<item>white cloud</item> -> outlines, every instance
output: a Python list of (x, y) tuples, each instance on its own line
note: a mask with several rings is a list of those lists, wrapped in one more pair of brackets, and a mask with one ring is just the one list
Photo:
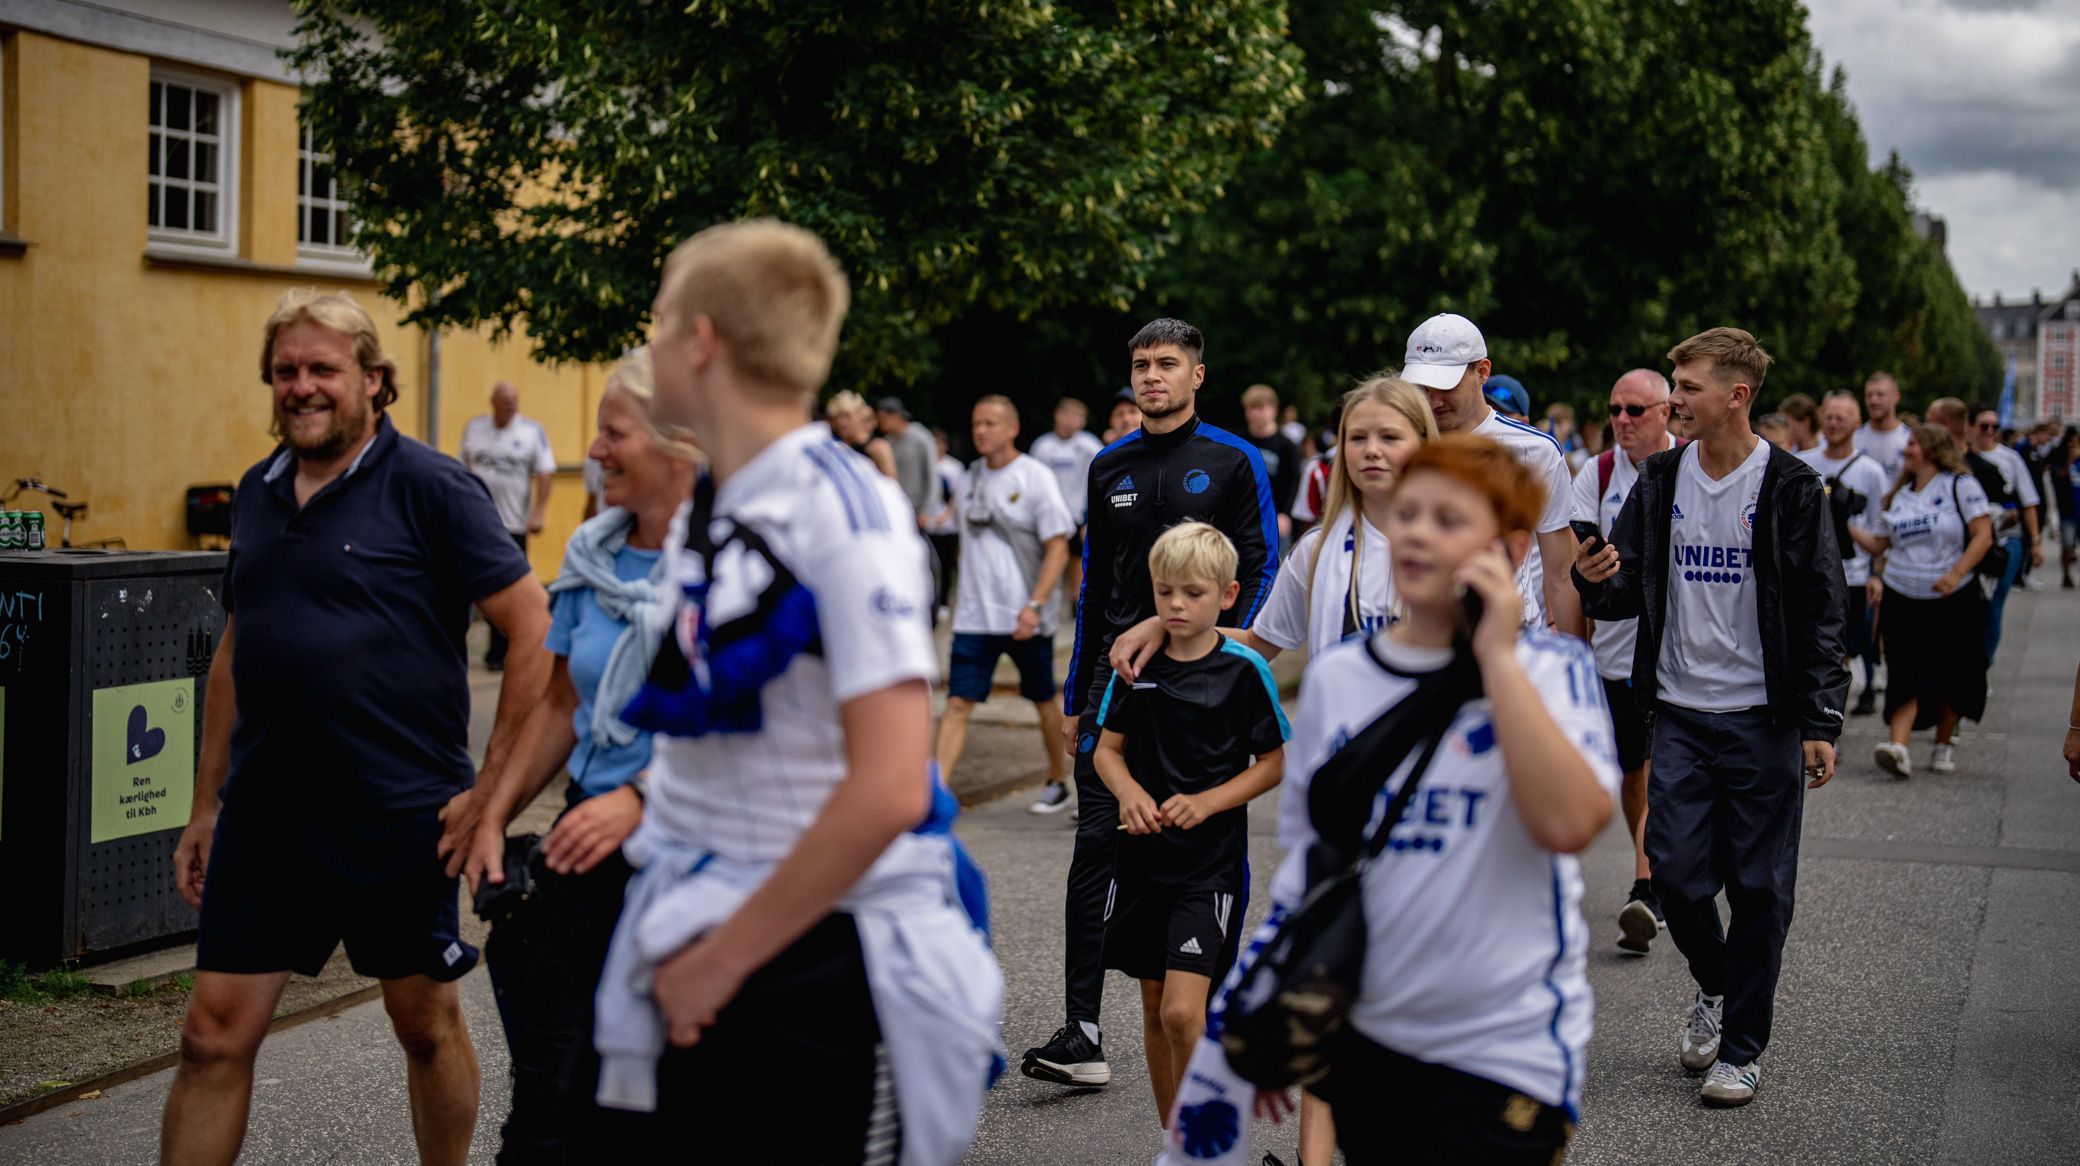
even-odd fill
[(1826, 61), (1842, 65), (1875, 161), (1896, 149), (1916, 175), (1917, 203), (1948, 221), (1950, 257), (1967, 290), (1976, 295), (2027, 293), (2030, 287), (2062, 288), (2080, 257), (2080, 4), (2070, 0), (1809, 0), (1813, 36)]

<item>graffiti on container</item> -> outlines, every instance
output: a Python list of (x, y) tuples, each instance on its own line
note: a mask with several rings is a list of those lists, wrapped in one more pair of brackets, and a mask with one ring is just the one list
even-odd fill
[(18, 673), (25, 667), (25, 656), (31, 642), (40, 631), (44, 618), (43, 593), (32, 591), (0, 592), (0, 669)]

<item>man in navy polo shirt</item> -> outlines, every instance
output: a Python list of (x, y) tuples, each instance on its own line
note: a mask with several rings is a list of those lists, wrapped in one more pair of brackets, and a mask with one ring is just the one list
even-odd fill
[(478, 958), (458, 937), (457, 872), (476, 817), (467, 735), (469, 696), (463, 641), (472, 603), (512, 642), (485, 768), (494, 773), (546, 680), (547, 596), (501, 524), (486, 487), (458, 462), (398, 433), (383, 411), (398, 396), (394, 364), (382, 352), (372, 319), (346, 295), (287, 294), (266, 324), (261, 360), (280, 448), (246, 473), (238, 488), (224, 598), (228, 618), (212, 664), (192, 815), (175, 854), (178, 890), (200, 914), (196, 977), (162, 1129), (161, 1163), (231, 1163), (244, 1137), (255, 1056), (290, 972), (315, 975), (343, 939), (354, 970), (381, 981), (387, 1011), (406, 1057), (413, 1122), (423, 1163), (464, 1163), (475, 1121), (479, 1072), (454, 983)]

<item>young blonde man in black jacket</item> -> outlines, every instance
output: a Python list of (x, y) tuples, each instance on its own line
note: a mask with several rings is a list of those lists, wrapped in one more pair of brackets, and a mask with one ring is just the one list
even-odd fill
[[(1587, 543), (1578, 552), (1572, 577), (1591, 618), (1640, 620), (1633, 676), (1640, 703), (1654, 712), (1646, 847), (1668, 926), (1699, 987), (1680, 1040), (1684, 1068), (1708, 1072), (1700, 1097), (1710, 1105), (1742, 1105), (1753, 1098), (1769, 1036), (1782, 947), (1792, 913), (1803, 792), (1831, 779), (1848, 680), (1842, 661), (1844, 596), (1840, 560), (1820, 476), (1796, 456), (1775, 449), (1752, 432), (1748, 415), (1771, 359), (1751, 334), (1718, 327), (1675, 346), (1671, 420), (1689, 445), (1649, 457), (1607, 543)], [(1724, 889), (1731, 909), (1730, 925), (1722, 925), (1714, 897)]]

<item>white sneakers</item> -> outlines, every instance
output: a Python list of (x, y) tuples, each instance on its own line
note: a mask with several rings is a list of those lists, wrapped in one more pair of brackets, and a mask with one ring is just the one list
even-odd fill
[(1723, 996), (1709, 996), (1699, 990), (1684, 1024), (1681, 1036), (1680, 1060), (1685, 1069), (1694, 1072), (1703, 1072), (1717, 1063), (1723, 1014)]
[(1680, 1062), (1687, 1071), (1708, 1073), (1698, 1094), (1704, 1104), (1721, 1107), (1733, 1107), (1747, 1104), (1754, 1097), (1760, 1076), (1759, 1060), (1740, 1066), (1719, 1059), (1723, 1014), (1723, 996), (1709, 996), (1699, 990), (1684, 1022), (1681, 1034)]
[[(1905, 779), (1911, 776), (1913, 766), (1907, 745), (1885, 741), (1874, 748), (1874, 759), (1879, 767), (1896, 778)], [(1954, 744), (1938, 743), (1933, 746), (1929, 763), (1930, 773), (1949, 774), (1957, 772)]]
[(1700, 1090), (1700, 1100), (1708, 1105), (1723, 1107), (1743, 1106), (1753, 1099), (1759, 1082), (1760, 1073), (1759, 1060), (1740, 1067), (1721, 1060), (1713, 1064)]

